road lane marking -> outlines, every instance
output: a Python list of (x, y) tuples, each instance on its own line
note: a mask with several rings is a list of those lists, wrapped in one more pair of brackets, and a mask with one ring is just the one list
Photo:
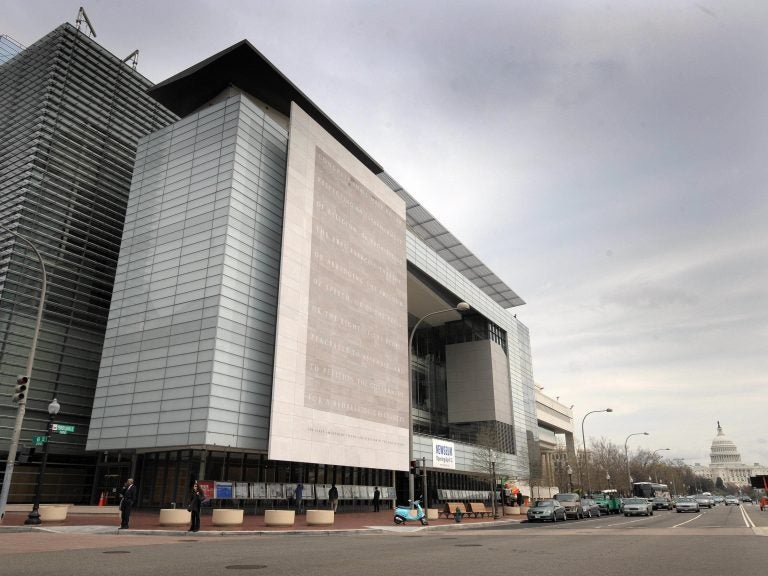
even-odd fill
[(700, 513), (699, 514), (688, 520), (679, 524), (673, 526), (673, 528), (677, 528), (678, 527), (686, 524), (695, 520), (699, 518), (704, 514)]
[(756, 527), (754, 523), (750, 517), (748, 515), (745, 510), (743, 506), (739, 506), (741, 512), (745, 523), (748, 528), (754, 528)]
[(618, 526), (622, 526), (650, 519), (651, 517), (649, 516), (647, 517), (642, 517), (635, 520), (628, 520), (621, 522), (607, 525), (607, 527)]

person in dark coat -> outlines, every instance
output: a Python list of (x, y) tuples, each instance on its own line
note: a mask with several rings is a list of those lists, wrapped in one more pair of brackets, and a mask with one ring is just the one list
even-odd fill
[(189, 529), (190, 532), (195, 532), (199, 531), (200, 525), (200, 515), (201, 507), (204, 496), (196, 481), (193, 486), (189, 504), (188, 505), (187, 510), (191, 512), (191, 525)]
[(331, 508), (334, 512), (337, 510), (338, 502), (338, 490), (335, 484), (333, 484), (328, 493), (328, 497)]
[(375, 487), (375, 488), (373, 496), (373, 500), (374, 512), (379, 512), (380, 510), (380, 491), (378, 487)]
[(129, 524), (131, 511), (137, 500), (137, 489), (133, 479), (129, 478), (124, 485), (119, 506), (121, 513), (121, 529), (129, 529)]
[(301, 511), (303, 502), (302, 503), (303, 493), (303, 483), (298, 483), (296, 487), (294, 492), (295, 506), (296, 513), (300, 515)]

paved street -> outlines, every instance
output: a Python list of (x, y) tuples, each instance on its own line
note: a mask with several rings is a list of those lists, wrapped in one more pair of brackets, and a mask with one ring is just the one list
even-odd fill
[[(650, 573), (672, 576), (703, 575), (753, 576), (764, 572), (768, 551), (768, 514), (753, 506), (727, 508), (720, 506), (697, 515), (658, 511), (653, 517), (629, 518), (614, 516), (549, 524), (507, 523), (484, 529), (482, 523), (460, 526), (442, 525), (427, 529), (384, 526), (370, 532), (346, 530), (328, 533), (240, 535), (236, 536), (167, 535), (162, 536), (67, 533), (0, 533), (4, 553), (0, 558), (0, 575), (92, 575), (159, 574), (163, 576), (250, 573), (262, 575), (340, 575), (393, 576), (411, 572), (433, 575), (474, 573), (596, 576), (619, 573), (623, 576), (646, 576)], [(750, 519), (759, 527), (755, 529), (746, 526)]]

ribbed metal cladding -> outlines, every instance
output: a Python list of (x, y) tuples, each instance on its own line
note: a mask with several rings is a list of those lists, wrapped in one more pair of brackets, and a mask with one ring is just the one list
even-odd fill
[[(51, 437), (51, 454), (83, 455), (88, 429), (138, 139), (173, 122), (177, 118), (145, 93), (152, 83), (69, 24), (63, 25), (0, 66), (0, 223), (31, 240), (43, 255), (48, 273), (48, 291), (21, 441), (29, 445), (31, 436), (44, 433), (48, 404), (55, 395), (62, 407), (57, 421), (76, 425), (76, 433)], [(16, 410), (8, 398), (17, 374), (22, 374), (27, 360), (40, 292), (40, 266), (30, 249), (10, 235), (0, 232), (0, 391), (0, 453), (7, 449)]]

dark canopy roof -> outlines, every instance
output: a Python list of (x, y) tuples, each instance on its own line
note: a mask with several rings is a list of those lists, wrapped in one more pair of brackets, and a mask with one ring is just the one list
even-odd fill
[(202, 106), (231, 85), (235, 86), (267, 104), (286, 116), (290, 116), (290, 104), (294, 101), (370, 170), (375, 174), (381, 173), (384, 169), (377, 163), (256, 49), (245, 39), (234, 45), (158, 84), (149, 90), (150, 95), (181, 117), (188, 115)]

